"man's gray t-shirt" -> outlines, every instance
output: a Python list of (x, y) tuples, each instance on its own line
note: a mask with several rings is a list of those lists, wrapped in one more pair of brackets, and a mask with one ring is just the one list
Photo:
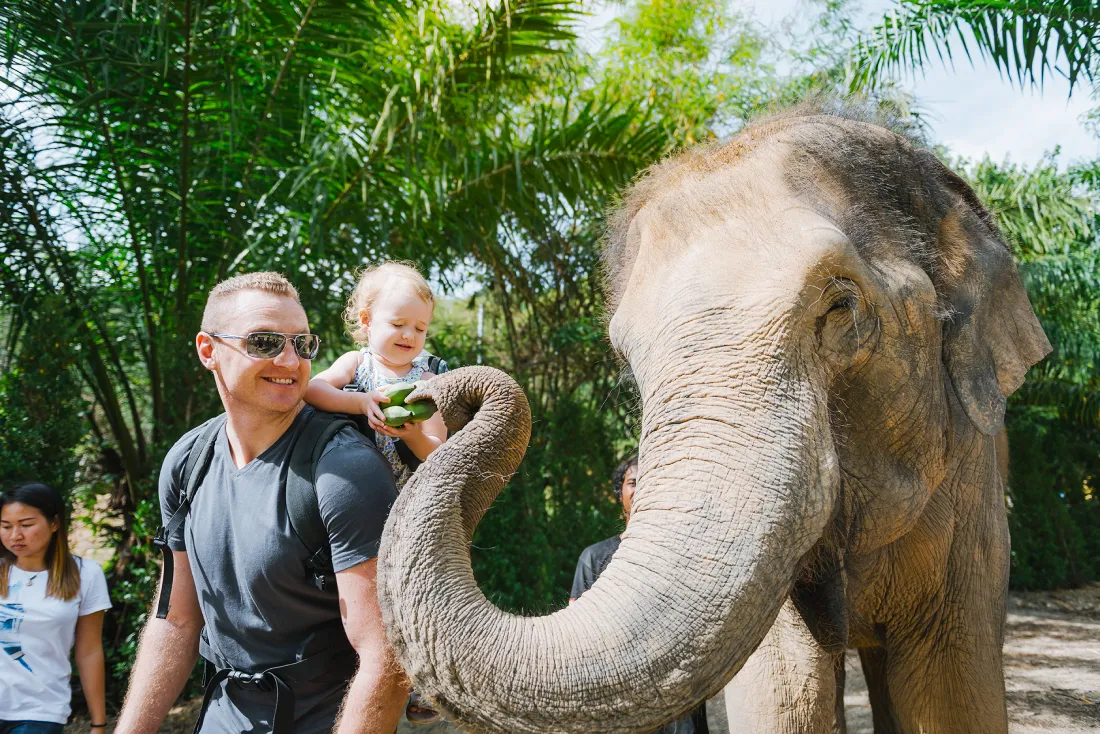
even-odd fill
[[(205, 624), (204, 639), (223, 663), (235, 669), (256, 672), (293, 661), (300, 645), (313, 630), (339, 622), (339, 603), (336, 589), (319, 590), (310, 583), (305, 564), (311, 554), (291, 529), (282, 488), (288, 468), (293, 437), (314, 409), (303, 408), (288, 431), (264, 452), (239, 470), (233, 462), (225, 430), (219, 434), (208, 470), (195, 494), (187, 520), (169, 540), (171, 550), (187, 552)], [(357, 432), (347, 427), (330, 441), (318, 464), (316, 490), (321, 517), (328, 531), (334, 570), (339, 572), (376, 557), (384, 524), (397, 492), (387, 460)], [(224, 682), (213, 695), (202, 732), (270, 731), (275, 694)], [(330, 732), (345, 690), (344, 683), (295, 683), (295, 732)], [(178, 441), (165, 458), (160, 477), (161, 511), (165, 524), (179, 505), (183, 470), (190, 449), (202, 431), (194, 429)]]

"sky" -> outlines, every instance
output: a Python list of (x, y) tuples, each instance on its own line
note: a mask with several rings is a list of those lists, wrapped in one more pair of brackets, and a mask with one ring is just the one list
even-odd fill
[[(920, 109), (929, 123), (933, 142), (946, 145), (953, 154), (976, 160), (988, 155), (996, 161), (1010, 160), (1015, 163), (1034, 164), (1046, 153), (1060, 146), (1060, 162), (1063, 166), (1075, 160), (1100, 158), (1100, 140), (1080, 123), (1080, 118), (1092, 108), (1086, 81), (1069, 97), (1069, 84), (1058, 75), (1048, 77), (1042, 90), (1021, 88), (1002, 78), (993, 65), (977, 57), (973, 68), (963, 55), (951, 69), (934, 62), (921, 77), (903, 77), (903, 86), (915, 94)], [(784, 20), (807, 11), (805, 0), (732, 0), (756, 21), (770, 28), (779, 28)], [(605, 6), (589, 19), (585, 35), (592, 39), (598, 38), (618, 13), (613, 6)], [(863, 0), (861, 22), (868, 27), (894, 4), (888, 0)]]

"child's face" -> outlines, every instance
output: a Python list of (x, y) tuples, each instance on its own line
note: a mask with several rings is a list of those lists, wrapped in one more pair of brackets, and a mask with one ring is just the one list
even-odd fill
[(432, 306), (424, 301), (412, 288), (404, 284), (398, 283), (382, 291), (370, 310), (360, 311), (360, 320), (367, 329), (368, 343), (374, 355), (385, 364), (399, 366), (410, 364), (423, 350), (427, 330), (433, 315)]

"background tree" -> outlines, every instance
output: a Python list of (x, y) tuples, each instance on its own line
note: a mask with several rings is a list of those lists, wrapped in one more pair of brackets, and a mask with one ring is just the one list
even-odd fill
[(854, 50), (851, 82), (856, 89), (871, 88), (902, 70), (918, 70), (935, 61), (953, 63), (955, 50), (961, 48), (968, 60), (973, 61), (972, 50), (994, 63), (999, 70), (1022, 86), (1026, 83), (1042, 84), (1046, 74), (1052, 71), (1066, 76), (1072, 90), (1082, 79), (1094, 80), (1100, 55), (1100, 6), (1092, 0), (899, 0), (875, 27), (863, 36)]
[[(1073, 3), (911, 2), (868, 36), (859, 36), (848, 0), (816, 2), (793, 31), (768, 32), (723, 0), (632, 0), (615, 4), (618, 16), (595, 48), (577, 43), (576, 31), (593, 5), (576, 0), (517, 0), (475, 6), (436, 0), (16, 0), (0, 5), (0, 466), (0, 480), (46, 478), (69, 490), (113, 550), (109, 656), (117, 679), (124, 678), (158, 570), (148, 542), (158, 522), (154, 486), (161, 456), (183, 431), (220, 410), (215, 391), (191, 353), (206, 293), (217, 280), (240, 272), (272, 268), (292, 278), (325, 345), (324, 364), (349, 346), (338, 316), (359, 266), (383, 258), (412, 259), (453, 295), (440, 302), (430, 348), (456, 365), (486, 362), (515, 374), (530, 398), (536, 416), (531, 447), (518, 475), (475, 537), (475, 572), (492, 599), (510, 609), (544, 611), (564, 602), (578, 551), (621, 528), (607, 478), (618, 456), (636, 444), (636, 400), (629, 378), (606, 344), (598, 260), (603, 219), (621, 189), (642, 169), (673, 150), (735, 133), (752, 115), (810, 94), (842, 90), (853, 77), (872, 93), (870, 101), (919, 126), (919, 111), (897, 83), (895, 71), (925, 62), (901, 37), (938, 48), (977, 21), (974, 8), (1039, 29), (1016, 37), (1021, 55), (990, 40), (987, 53), (1024, 61), (1021, 81), (1054, 68), (1089, 79), (1094, 10)], [(1057, 352), (1011, 405), (1015, 453), (1013, 495), (1017, 584), (1068, 583), (1095, 577), (1095, 443), (1096, 267), (1096, 172), (1087, 166), (1063, 174), (1051, 161), (1032, 170), (982, 163), (966, 170), (998, 211)], [(1078, 33), (1072, 57), (1054, 58), (1063, 31)], [(1039, 472), (1043, 451), (1061, 456), (1058, 474)]]

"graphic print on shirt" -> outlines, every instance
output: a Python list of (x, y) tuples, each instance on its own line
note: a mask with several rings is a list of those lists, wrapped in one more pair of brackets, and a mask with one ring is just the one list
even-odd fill
[[(0, 603), (0, 649), (28, 671), (33, 673), (33, 670), (27, 661), (21, 643), (16, 639), (25, 616), (25, 609), (22, 604), (14, 603)], [(15, 598), (23, 585), (19, 583), (12, 583), (8, 595)]]

